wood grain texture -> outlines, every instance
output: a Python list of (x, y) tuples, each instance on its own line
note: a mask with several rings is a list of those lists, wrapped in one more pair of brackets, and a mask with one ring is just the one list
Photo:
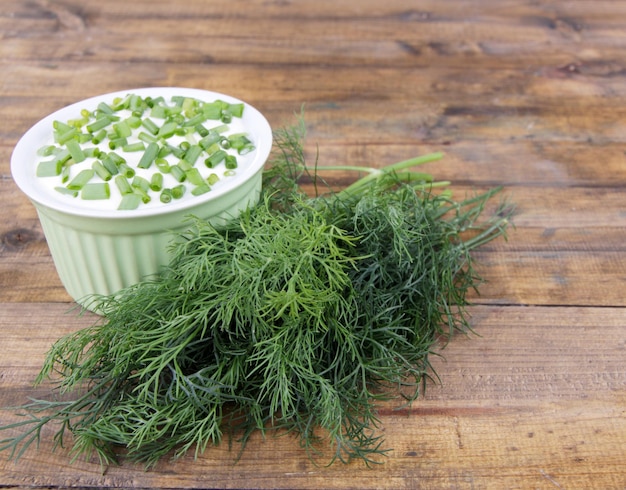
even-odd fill
[[(68, 450), (51, 451), (53, 430), (45, 429), (39, 450), (30, 449), (17, 464), (0, 456), (0, 488), (293, 488), (626, 489), (626, 240), (626, 63), (626, 3), (616, 1), (480, 0), (377, 1), (189, 0), (185, 2), (108, 0), (0, 0), (0, 311), (0, 331), (4, 345), (0, 357), (0, 408), (49, 395), (49, 386), (32, 386), (45, 354), (55, 340), (96, 320), (69, 312), (73, 305), (56, 273), (35, 209), (12, 181), (9, 168), (12, 149), (23, 132), (48, 113), (88, 96), (136, 87), (175, 85), (209, 89), (242, 98), (262, 111), (274, 127), (292, 123), (304, 104), (307, 127), (306, 155), (323, 166), (338, 163), (378, 166), (433, 151), (444, 151), (445, 158), (424, 168), (439, 179), (452, 181), (456, 197), (500, 184), (517, 209), (509, 240), (492, 242), (477, 252), (478, 270), (485, 280), (471, 307), (473, 334), (456, 336), (432, 361), (440, 382), (428, 384), (425, 394), (409, 408), (394, 400), (379, 406), (381, 425), (390, 454), (372, 469), (357, 463), (316, 467), (292, 437), (254, 437), (236, 465), (237, 447), (210, 447), (202, 456), (162, 462), (149, 472), (129, 464), (108, 468), (103, 475), (96, 461), (69, 462)], [(19, 419), (13, 410), (0, 410), (0, 426)], [(341, 187), (354, 176), (335, 172), (331, 182)]]

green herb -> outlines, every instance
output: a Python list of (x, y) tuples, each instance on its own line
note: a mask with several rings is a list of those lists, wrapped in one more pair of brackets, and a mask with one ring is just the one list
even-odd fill
[[(332, 461), (356, 458), (375, 464), (387, 450), (378, 429), (376, 401), (399, 396), (414, 401), (434, 374), (428, 357), (441, 338), (469, 328), (466, 293), (480, 284), (470, 252), (480, 245), (505, 234), (511, 209), (501, 204), (489, 218), (480, 218), (498, 188), (457, 202), (429, 175), (410, 168), (440, 158), (436, 153), (383, 168), (337, 167), (367, 173), (345, 189), (334, 193), (321, 178), (322, 167), (305, 165), (303, 146), (304, 128), (302, 124), (275, 132), (276, 150), (266, 173), (260, 204), (244, 211), (238, 218), (219, 226), (191, 217), (190, 229), (171, 241), (171, 263), (160, 276), (137, 284), (109, 297), (93, 297), (93, 306), (104, 315), (102, 321), (57, 341), (47, 356), (37, 383), (53, 378), (56, 392), (66, 394), (61, 401), (35, 400), (24, 408), (30, 417), (1, 429), (23, 427), (26, 432), (0, 442), (17, 459), (40, 435), (42, 427), (54, 421), (60, 424), (54, 443), (61, 446), (67, 431), (73, 435), (73, 457), (97, 455), (103, 465), (117, 460), (120, 445), (130, 459), (153, 465), (166, 455), (199, 454), (225, 437), (245, 443), (253, 431), (295, 433), (313, 457), (326, 454)], [(301, 181), (312, 181), (318, 193), (312, 198), (301, 189)]]

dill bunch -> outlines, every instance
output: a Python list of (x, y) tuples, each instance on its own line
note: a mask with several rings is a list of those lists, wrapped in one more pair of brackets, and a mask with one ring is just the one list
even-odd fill
[[(466, 293), (480, 284), (469, 252), (487, 242), (505, 234), (512, 208), (502, 205), (489, 219), (481, 218), (486, 205), (500, 188), (457, 202), (436, 188), (448, 185), (411, 168), (441, 157), (438, 153), (377, 169), (333, 167), (367, 173), (345, 189), (335, 192), (321, 179), (320, 169), (306, 165), (303, 148), (304, 128), (302, 124), (277, 131), (271, 165), (265, 172), (261, 202), (222, 227), (190, 216), (189, 230), (174, 238), (171, 245), (172, 261), (162, 274), (109, 296), (92, 298), (103, 317), (100, 322), (56, 341), (49, 352), (36, 382), (52, 379), (58, 400), (34, 400), (23, 407), (28, 418), (0, 429), (26, 428), (22, 434), (0, 441), (0, 447), (17, 459), (30, 444), (39, 440), (41, 428), (50, 422), (59, 424), (54, 447), (63, 445), (65, 433), (71, 433), (73, 457), (98, 457), (103, 466), (118, 461), (120, 456), (152, 466), (167, 454), (177, 457), (193, 450), (196, 455), (227, 437), (243, 444), (254, 431), (293, 432), (314, 458), (331, 450), (330, 462), (360, 459), (370, 464), (387, 451), (377, 429), (376, 401), (403, 395), (410, 402), (418, 397), (425, 381), (435, 375), (428, 359), (439, 339), (469, 328)], [(303, 178), (326, 190), (311, 197), (300, 188)]]

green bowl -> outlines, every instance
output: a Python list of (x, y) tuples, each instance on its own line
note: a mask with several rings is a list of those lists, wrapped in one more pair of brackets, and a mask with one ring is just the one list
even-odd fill
[(85, 206), (79, 199), (69, 199), (51, 190), (35, 172), (39, 157), (36, 152), (52, 135), (52, 125), (55, 120), (65, 121), (78, 117), (82, 109), (93, 109), (102, 101), (107, 102), (130, 93), (142, 96), (158, 97), (185, 96), (209, 102), (218, 99), (231, 103), (244, 103), (238, 99), (219, 93), (196, 89), (169, 87), (134, 89), (107, 94), (80, 101), (45, 117), (26, 132), (16, 145), (11, 158), (11, 172), (15, 182), (35, 206), (58, 273), (66, 290), (75, 301), (89, 309), (94, 295), (109, 295), (158, 273), (169, 261), (168, 248), (175, 234), (184, 231), (189, 225), (186, 217), (193, 216), (219, 224), (234, 218), (243, 210), (258, 201), (261, 188), (262, 172), (272, 147), (272, 130), (265, 117), (253, 107), (245, 103), (242, 122), (256, 149), (247, 156), (244, 164), (220, 186), (203, 195), (163, 205), (125, 211), (109, 208), (99, 209), (94, 201)]

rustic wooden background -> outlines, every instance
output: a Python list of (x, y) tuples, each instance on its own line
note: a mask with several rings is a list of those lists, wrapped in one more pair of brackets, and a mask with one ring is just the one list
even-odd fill
[[(45, 432), (39, 450), (29, 450), (17, 465), (0, 454), (0, 488), (122, 487), (127, 488), (295, 488), (626, 489), (626, 357), (626, 1), (493, 0), (312, 0), (188, 0), (179, 2), (156, 0), (0, 0), (0, 337), (0, 407), (22, 404), (28, 396), (44, 396), (47, 390), (31, 386), (52, 341), (90, 321), (67, 313), (71, 303), (55, 272), (35, 211), (10, 178), (9, 161), (13, 146), (28, 127), (52, 111), (92, 95), (144, 86), (186, 86), (228, 93), (255, 105), (276, 128), (293, 122), (303, 103), (308, 130), (307, 152), (319, 151), (320, 163), (386, 164), (431, 151), (445, 151), (445, 159), (427, 168), (439, 178), (451, 180), (457, 193), (502, 184), (519, 209), (509, 241), (495, 241), (475, 255), (487, 281), (471, 310), (476, 335), (455, 338), (433, 363), (441, 379), (411, 408), (396, 412), (394, 403), (381, 406), (381, 422), (391, 453), (382, 465), (369, 469), (359, 463), (321, 467), (313, 465), (292, 438), (254, 438), (237, 465), (226, 447), (211, 448), (195, 462), (191, 455), (174, 463), (166, 461), (150, 472), (128, 465), (112, 467), (102, 474), (97, 463), (78, 461), (70, 466), (67, 451), (50, 452), (52, 432)], [(13, 411), (0, 411), (1, 425), (16, 420)]]

